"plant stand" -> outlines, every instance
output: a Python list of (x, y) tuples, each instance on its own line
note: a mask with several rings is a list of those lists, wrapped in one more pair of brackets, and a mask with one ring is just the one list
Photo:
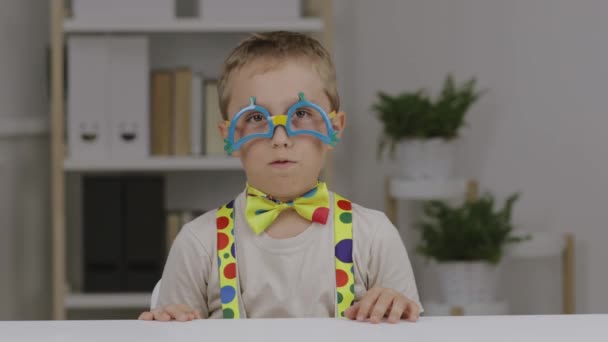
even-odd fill
[[(386, 177), (385, 182), (385, 200), (386, 214), (396, 227), (398, 224), (398, 200), (419, 201), (438, 199), (452, 199), (462, 197), (466, 200), (475, 199), (478, 195), (478, 185), (476, 181), (472, 180), (413, 181), (398, 178)], [(562, 314), (575, 314), (575, 289), (574, 284), (575, 278), (575, 249), (574, 234), (568, 233), (555, 239), (552, 243), (543, 242), (535, 243), (534, 238), (524, 246), (508, 251), (508, 256), (519, 258), (545, 256), (556, 256), (556, 252), (561, 255), (562, 269)], [(451, 307), (447, 310), (443, 304), (438, 304), (440, 308), (432, 312), (447, 312), (451, 315), (460, 315), (472, 313), (479, 308), (472, 311), (462, 307)]]

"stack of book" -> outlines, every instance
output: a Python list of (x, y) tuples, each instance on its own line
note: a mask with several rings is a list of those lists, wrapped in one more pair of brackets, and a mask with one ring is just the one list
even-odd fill
[(202, 74), (194, 72), (189, 67), (181, 67), (174, 70), (154, 70), (151, 74), (151, 155), (156, 156), (164, 156), (173, 155), (177, 156), (200, 155), (223, 155), (223, 144), (218, 128), (218, 124), (221, 120), (217, 90), (217, 82), (213, 79), (205, 79)]

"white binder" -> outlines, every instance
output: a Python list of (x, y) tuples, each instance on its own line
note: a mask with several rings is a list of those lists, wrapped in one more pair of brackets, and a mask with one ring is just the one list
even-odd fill
[(108, 83), (109, 100), (108, 113), (110, 117), (110, 141), (111, 159), (129, 159), (133, 158), (142, 159), (149, 155), (150, 136), (149, 131), (149, 70), (148, 38), (141, 36), (108, 37), (110, 56), (108, 67)]
[(106, 37), (78, 36), (68, 37), (68, 102), (67, 106), (68, 152), (69, 158), (81, 160), (98, 160), (107, 158), (110, 152), (109, 129), (109, 116), (106, 115), (109, 97), (107, 92), (109, 55), (109, 50)]

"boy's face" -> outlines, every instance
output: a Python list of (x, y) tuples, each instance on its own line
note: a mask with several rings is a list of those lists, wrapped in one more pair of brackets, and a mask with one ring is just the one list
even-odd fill
[[(244, 144), (239, 151), (233, 153), (234, 156), (240, 157), (249, 183), (256, 188), (281, 200), (289, 200), (315, 186), (325, 161), (325, 156), (331, 147), (315, 137), (306, 135), (288, 136), (283, 126), (277, 126), (272, 139), (254, 139)], [(272, 61), (255, 61), (234, 72), (230, 80), (230, 100), (228, 105), (229, 121), (242, 108), (250, 104), (250, 96), (255, 96), (257, 104), (266, 108), (272, 116), (286, 114), (289, 107), (298, 101), (298, 94), (302, 91), (308, 100), (321, 106), (328, 114), (331, 110), (329, 98), (325, 95), (322, 81), (310, 62), (295, 60), (282, 62), (279, 66), (272, 66)], [(332, 122), (340, 137), (345, 122), (344, 113), (338, 113)], [(225, 124), (220, 124), (221, 133), (225, 139), (228, 133)]]

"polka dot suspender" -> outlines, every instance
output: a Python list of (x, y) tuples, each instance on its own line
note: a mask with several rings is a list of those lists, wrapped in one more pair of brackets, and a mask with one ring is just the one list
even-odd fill
[[(353, 247), (352, 230), (352, 211), (351, 202), (334, 193), (335, 206), (334, 230), (336, 293), (336, 317), (344, 317), (344, 311), (351, 306), (354, 300), (354, 270), (352, 254)], [(237, 273), (236, 250), (234, 235), (234, 200), (218, 209), (216, 222), (217, 228), (217, 251), (220, 286), (220, 294), (223, 314), (223, 318), (240, 318), (239, 303), (239, 286)]]

